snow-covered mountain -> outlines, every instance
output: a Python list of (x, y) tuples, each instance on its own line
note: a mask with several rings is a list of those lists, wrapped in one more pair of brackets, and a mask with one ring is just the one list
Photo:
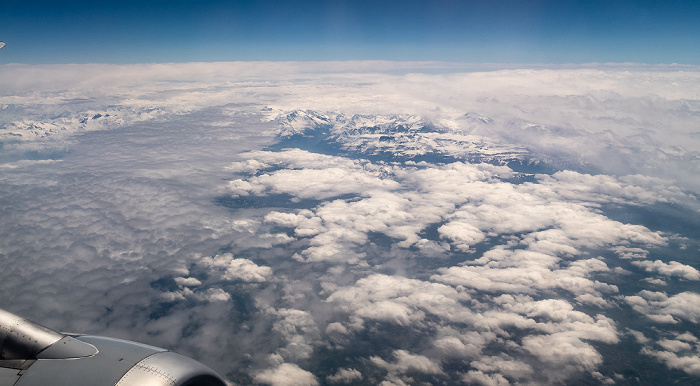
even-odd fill
[(414, 115), (379, 115), (357, 114), (350, 116), (339, 113), (323, 113), (307, 110), (298, 110), (278, 116), (275, 120), (281, 127), (277, 135), (283, 138), (290, 138), (296, 135), (322, 137), (327, 142), (336, 144), (342, 149), (367, 155), (386, 155), (396, 158), (410, 158), (422, 156), (436, 156), (501, 163), (517, 160), (522, 161), (529, 157), (526, 148), (505, 143), (500, 143), (488, 137), (471, 133), (474, 125), (482, 126), (492, 124), (493, 120), (487, 117), (466, 115), (462, 126), (455, 128)]
[(80, 132), (110, 129), (128, 124), (155, 119), (163, 115), (163, 110), (146, 108), (141, 109), (119, 106), (111, 106), (100, 109), (94, 109), (73, 113), (66, 113), (56, 116), (26, 118), (12, 121), (0, 127), (0, 141), (32, 141), (44, 139), (58, 140)]

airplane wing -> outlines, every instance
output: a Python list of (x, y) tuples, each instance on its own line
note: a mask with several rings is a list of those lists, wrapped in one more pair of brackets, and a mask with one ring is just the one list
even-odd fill
[(0, 309), (0, 386), (35, 386), (44, 385), (67, 386), (71, 385), (124, 386), (150, 385), (157, 386), (225, 386), (223, 379), (211, 369), (199, 362), (179, 354), (160, 348), (124, 340), (97, 336), (59, 333)]

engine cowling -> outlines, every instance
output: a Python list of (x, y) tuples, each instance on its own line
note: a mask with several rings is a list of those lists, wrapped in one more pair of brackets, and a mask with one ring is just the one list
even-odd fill
[(59, 333), (0, 309), (0, 386), (76, 385), (133, 386), (147, 385), (158, 386), (225, 386), (223, 379), (211, 369), (198, 361), (165, 349), (129, 341), (99, 336)]

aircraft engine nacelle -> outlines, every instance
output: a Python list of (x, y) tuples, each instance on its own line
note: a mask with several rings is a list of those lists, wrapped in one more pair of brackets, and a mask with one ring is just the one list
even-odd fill
[(185, 356), (160, 348), (124, 340), (90, 335), (64, 334), (56, 332), (8, 312), (0, 309), (0, 386), (79, 385), (112, 386), (222, 386), (226, 385), (220, 376), (203, 364)]

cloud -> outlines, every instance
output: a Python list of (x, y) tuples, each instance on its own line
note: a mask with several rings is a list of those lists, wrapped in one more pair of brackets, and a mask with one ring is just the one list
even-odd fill
[[(497, 338), (496, 333), (488, 331), (467, 331), (454, 327), (443, 326), (445, 327), (437, 327), (437, 332), (432, 344), (438, 351), (442, 357), (448, 360), (455, 359), (471, 358), (476, 359), (483, 357), (482, 351), (487, 344)], [(478, 361), (474, 366), (478, 365)]]
[[(495, 384), (608, 383), (616, 378), (606, 361), (628, 349), (620, 338), (629, 334), (642, 346), (645, 359), (695, 376), (696, 341), (683, 332), (699, 320), (697, 294), (686, 281), (699, 279), (692, 257), (697, 203), (698, 106), (700, 77), (696, 71), (661, 71), (656, 67), (505, 70), (477, 73), (415, 73), (427, 69), (464, 69), (461, 65), (371, 62), (338, 63), (203, 63), (118, 66), (2, 66), (0, 73), (0, 123), (3, 143), (0, 172), (0, 251), (3, 306), (58, 329), (116, 336), (174, 349), (210, 364), (229, 378), (269, 384), (368, 383), (387, 384), (450, 383)], [(620, 308), (633, 310), (645, 318), (619, 319)], [(653, 378), (666, 379), (661, 366), (649, 366)]]
[[(340, 289), (328, 297), (328, 301), (338, 305), (355, 318), (389, 323), (404, 327), (424, 328), (429, 326), (465, 323), (471, 327), (464, 331), (441, 328), (432, 343), (442, 354), (442, 358), (483, 358), (482, 352), (489, 343), (494, 344), (498, 335), (508, 340), (507, 329), (516, 328), (526, 335), (522, 338), (522, 349), (534, 356), (549, 369), (546, 373), (539, 373), (552, 381), (560, 381), (572, 373), (593, 370), (602, 363), (602, 355), (586, 341), (591, 340), (613, 343), (618, 343), (618, 334), (613, 321), (601, 314), (593, 318), (573, 308), (568, 302), (553, 299), (536, 301), (529, 297), (504, 295), (490, 300), (488, 308), (481, 312), (475, 312), (459, 303), (467, 302), (471, 297), (442, 285), (386, 276), (375, 275), (365, 279), (361, 279), (352, 287)], [(508, 360), (495, 361), (489, 367), (479, 360), (471, 365), (480, 371), (497, 372), (513, 379), (527, 378), (532, 371), (527, 363), (513, 358)], [(400, 361), (391, 365), (383, 360), (375, 357), (372, 361), (379, 366), (397, 372), (405, 372), (409, 365)], [(355, 329), (364, 328), (364, 324), (356, 324)], [(486, 306), (486, 299), (482, 299), (482, 307)]]
[[(483, 357), (471, 362), (470, 365), (478, 370), (469, 373), (482, 373), (480, 374), (492, 373), (492, 376), (503, 374), (512, 379), (525, 379), (530, 378), (534, 370), (531, 365), (514, 359), (505, 354), (497, 356), (483, 356)], [(501, 381), (508, 381), (501, 376)]]
[(311, 373), (300, 368), (296, 364), (284, 363), (273, 369), (268, 369), (254, 376), (255, 383), (262, 383), (274, 386), (281, 385), (308, 386), (319, 385), (319, 383), (315, 376)]
[[(587, 278), (596, 272), (606, 272), (610, 270), (605, 263), (596, 259), (575, 262), (568, 267), (559, 270), (556, 265), (560, 259), (550, 255), (524, 250), (511, 251), (504, 249), (494, 249), (484, 254), (482, 260), (476, 262), (480, 265), (467, 265), (460, 267), (441, 268), (440, 273), (432, 276), (433, 280), (474, 289), (481, 291), (533, 294), (543, 290), (558, 289), (568, 291), (575, 295), (589, 295), (599, 299), (602, 293), (616, 293), (618, 288)], [(590, 296), (585, 299), (593, 300)]]
[(663, 339), (657, 342), (657, 344), (665, 349), (665, 350), (675, 352), (689, 350), (693, 347), (689, 343), (678, 340)]
[(608, 175), (589, 175), (567, 170), (558, 172), (551, 175), (537, 175), (538, 179), (541, 185), (549, 187), (558, 195), (568, 201), (582, 201), (590, 204), (595, 203), (616, 203), (625, 204), (629, 203), (644, 204), (652, 204), (658, 202), (672, 202), (686, 198), (686, 194), (678, 187), (670, 185), (672, 181), (640, 175), (629, 175), (618, 178)]
[(477, 370), (472, 370), (462, 376), (462, 381), (468, 384), (473, 384), (478, 385), (489, 386), (510, 385), (510, 383), (505, 377), (500, 374), (486, 374), (481, 371)]
[(276, 194), (287, 193), (302, 198), (326, 199), (347, 194), (357, 193), (394, 184), (392, 181), (385, 182), (367, 175), (361, 172), (354, 172), (339, 168), (325, 168), (321, 170), (310, 169), (294, 170), (283, 170), (255, 177), (248, 181), (234, 180), (229, 185), (231, 192), (236, 195), (259, 195), (263, 193)]
[(486, 239), (486, 235), (478, 228), (466, 222), (453, 221), (438, 228), (438, 231), (443, 238), (451, 239), (457, 249), (469, 251), (470, 247)]
[(624, 299), (634, 310), (659, 323), (678, 323), (679, 320), (685, 320), (694, 323), (700, 323), (700, 294), (692, 292), (683, 292), (669, 297), (666, 293), (645, 290), (636, 295), (623, 297)]
[[(430, 343), (437, 351), (426, 357), (438, 364), (449, 357), (475, 358), (505, 330), (515, 328), (526, 334), (518, 345), (548, 371), (527, 375), (528, 361), (521, 357), (513, 358), (510, 365), (513, 369), (482, 366), (465, 374), (490, 380), (538, 378), (559, 382), (576, 373), (598, 374), (607, 383), (610, 379), (594, 371), (603, 364), (603, 356), (587, 341), (594, 340), (613, 344), (619, 341), (614, 321), (602, 315), (590, 316), (575, 310), (572, 302), (535, 301), (530, 297), (518, 297), (519, 306), (498, 293), (537, 296), (553, 292), (569, 292), (576, 304), (606, 308), (614, 307), (608, 295), (618, 293), (618, 287), (595, 278), (615, 272), (602, 258), (583, 258), (588, 251), (604, 248), (647, 257), (647, 248), (667, 245), (666, 237), (643, 226), (611, 220), (599, 211), (600, 204), (632, 202), (639, 206), (653, 202), (689, 198), (675, 189), (658, 190), (653, 184), (660, 181), (634, 177), (595, 176), (571, 172), (537, 176), (537, 181), (516, 185), (506, 180), (518, 176), (509, 167), (455, 162), (447, 164), (411, 163), (390, 165), (362, 160), (350, 163), (341, 157), (311, 155), (299, 150), (286, 150), (276, 154), (269, 152), (251, 154), (247, 162), (285, 167), (272, 173), (295, 182), (290, 184), (251, 177), (234, 183), (257, 195), (287, 193), (298, 199), (313, 198), (323, 201), (315, 207), (288, 213), (273, 211), (266, 214), (265, 223), (292, 229), (296, 238), (305, 242), (292, 258), (305, 263), (347, 263), (362, 266), (373, 233), (381, 233), (395, 240), (399, 249), (426, 244), (421, 232), (432, 224), (441, 224), (434, 229), (455, 251), (472, 252), (475, 245), (504, 236), (504, 244), (490, 247), (477, 259), (438, 269), (429, 281), (374, 274), (359, 279), (351, 286), (342, 286), (329, 282), (321, 282), (330, 303), (347, 315), (348, 320), (338, 319), (325, 330), (330, 333), (355, 334), (366, 328), (368, 322), (388, 323), (407, 329), (434, 329), (442, 332)], [(340, 191), (299, 182), (311, 177), (298, 170), (307, 167), (319, 172), (329, 170), (329, 177), (337, 174), (336, 168), (347, 168), (381, 181), (352, 199), (338, 198), (352, 190)], [(373, 363), (390, 370), (385, 382), (405, 382), (398, 370), (379, 357), (373, 357)], [(457, 319), (474, 324), (475, 331), (449, 328)], [(464, 303), (475, 301), (475, 295), (484, 309), (476, 311)], [(562, 349), (555, 355), (548, 348), (553, 345)], [(321, 177), (318, 184), (331, 185)], [(302, 194), (299, 187), (312, 187)]]
[(420, 355), (412, 354), (404, 350), (397, 350), (392, 353), (396, 361), (392, 362), (388, 362), (378, 357), (373, 357), (369, 359), (379, 366), (384, 368), (392, 372), (402, 373), (413, 372), (417, 372), (429, 374), (439, 374), (443, 373), (441, 368), (427, 357)]
[[(353, 192), (366, 197), (352, 201), (338, 199), (323, 203), (314, 211), (301, 211), (298, 215), (269, 213), (266, 221), (294, 229), (298, 237), (314, 236), (310, 241), (310, 247), (298, 257), (304, 261), (339, 260), (339, 250), (353, 249), (367, 241), (367, 232), (380, 232), (394, 238), (403, 239), (402, 246), (409, 246), (422, 240), (417, 234), (430, 224), (445, 219), (451, 220), (437, 229), (442, 237), (452, 241), (455, 248), (467, 251), (474, 244), (485, 240), (488, 235), (543, 230), (537, 234), (539, 248), (547, 243), (544, 239), (554, 239), (558, 249), (576, 254), (576, 247), (596, 247), (604, 244), (617, 243), (622, 239), (652, 244), (664, 243), (662, 236), (639, 226), (621, 224), (591, 211), (583, 205), (564, 202), (567, 197), (553, 196), (551, 186), (528, 184), (517, 186), (499, 182), (498, 178), (513, 177), (513, 172), (509, 168), (478, 164), (453, 163), (443, 166), (434, 165), (417, 169), (380, 166), (365, 161), (349, 163), (340, 157), (321, 156), (298, 150), (289, 150), (279, 153), (257, 153), (249, 161), (284, 164), (293, 169), (283, 169), (271, 174), (232, 181), (229, 186), (235, 194), (290, 194), (299, 199), (309, 198), (326, 199)], [(359, 176), (353, 181), (368, 181), (357, 186), (351, 181), (341, 189), (337, 187), (342, 178), (330, 183), (338, 175), (348, 176), (349, 172), (341, 172), (332, 165), (341, 165)], [(305, 170), (295, 169), (304, 166), (324, 177), (310, 177)], [(593, 203), (601, 199), (592, 193), (587, 196)], [(355, 263), (362, 256), (348, 260)], [(557, 225), (562, 229), (545, 229)], [(460, 181), (446, 185), (445, 181)], [(465, 191), (470, 192), (468, 197), (463, 196)]]
[(687, 356), (681, 356), (669, 351), (661, 351), (643, 350), (642, 353), (655, 357), (668, 366), (669, 368), (681, 370), (692, 376), (696, 376), (700, 375), (700, 359), (697, 355)]
[(355, 369), (351, 368), (347, 369), (345, 368), (341, 368), (334, 374), (327, 376), (326, 380), (331, 383), (337, 383), (346, 384), (350, 383), (359, 382), (363, 379), (362, 373)]
[(665, 263), (660, 260), (651, 261), (646, 260), (642, 261), (633, 261), (632, 264), (643, 269), (648, 272), (655, 272), (665, 276), (676, 276), (688, 280), (700, 280), (700, 271), (690, 266), (674, 261), (670, 261), (669, 263)]
[(190, 277), (188, 278), (178, 277), (174, 279), (177, 284), (181, 286), (191, 287), (194, 286), (198, 286), (202, 284), (198, 279)]
[(272, 274), (272, 268), (264, 266), (259, 266), (250, 260), (243, 258), (234, 258), (232, 254), (228, 253), (226, 254), (218, 255), (211, 257), (204, 257), (199, 260), (202, 265), (213, 269), (212, 271), (218, 274), (221, 280), (229, 281), (240, 280), (247, 282), (265, 282)]
[(206, 301), (212, 302), (221, 301), (225, 302), (230, 300), (231, 298), (230, 294), (227, 293), (221, 289), (210, 289), (205, 292), (202, 296)]
[(369, 319), (394, 323), (400, 325), (421, 324), (428, 313), (443, 317), (449, 320), (468, 320), (471, 314), (469, 310), (461, 305), (458, 300), (468, 300), (469, 296), (445, 285), (398, 277), (376, 274), (358, 280), (353, 287), (340, 288), (330, 295), (326, 301), (335, 304), (342, 309), (362, 319)]
[(318, 341), (320, 337), (320, 331), (312, 314), (307, 311), (281, 308), (276, 310), (270, 309), (269, 312), (274, 315), (277, 319), (272, 327), (272, 331), (279, 334), (282, 338), (286, 345), (279, 347), (276, 354), (290, 361), (297, 361), (307, 359), (314, 353), (314, 346)]
[(577, 337), (566, 334), (555, 334), (543, 336), (532, 336), (526, 337), (523, 341), (523, 348), (534, 355), (540, 360), (564, 368), (571, 363), (576, 366), (580, 366), (585, 370), (592, 370), (602, 363), (602, 356), (590, 345), (581, 341)]
[(253, 174), (259, 170), (264, 169), (270, 168), (272, 166), (259, 161), (252, 159), (248, 159), (250, 160), (235, 162), (225, 168), (225, 169), (235, 173), (242, 173)]
[(655, 358), (670, 368), (680, 370), (692, 376), (700, 376), (700, 348), (697, 337), (689, 332), (676, 334), (675, 339), (661, 339), (655, 342), (655, 348), (648, 340), (642, 343), (646, 345), (642, 348), (641, 353)]

